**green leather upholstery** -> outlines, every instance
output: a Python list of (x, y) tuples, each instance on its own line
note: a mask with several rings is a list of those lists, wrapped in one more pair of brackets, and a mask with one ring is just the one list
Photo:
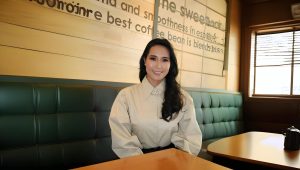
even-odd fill
[(111, 151), (111, 140), (108, 119), (112, 103), (119, 90), (115, 88), (108, 88), (93, 86), (81, 86), (26, 83), (5, 83), (1, 82), (0, 87), (0, 169), (8, 168), (13, 169), (17, 168), (58, 169), (72, 168), (99, 162), (115, 159), (118, 157)]
[[(68, 80), (55, 79), (46, 81), (42, 79), (36, 78), (35, 81), (29, 81), (25, 78), (19, 78), (15, 81), (7, 81), (0, 77), (0, 169), (67, 169), (117, 159), (117, 157), (111, 149), (111, 141), (110, 130), (108, 122), (109, 113), (113, 102), (120, 89), (129, 84), (122, 84), (110, 83), (102, 84), (100, 83), (79, 81), (64, 83), (60, 83)], [(191, 95), (194, 101), (197, 116), (197, 120), (203, 133), (203, 148), (205, 149), (210, 142), (223, 137), (233, 135), (241, 132), (243, 128), (242, 117), (242, 99), (241, 94), (199, 89), (186, 89)]]
[(207, 159), (212, 159), (206, 153), (207, 146), (211, 143), (221, 138), (234, 135), (243, 132), (243, 128), (242, 99), (242, 95), (236, 92), (218, 91), (215, 92), (211, 90), (197, 89), (189, 90), (188, 91), (193, 98), (196, 112), (197, 120), (201, 129), (203, 137), (202, 152), (199, 156), (203, 157)]

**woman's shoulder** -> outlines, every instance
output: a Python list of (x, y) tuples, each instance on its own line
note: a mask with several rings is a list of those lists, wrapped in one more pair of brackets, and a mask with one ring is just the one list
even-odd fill
[(117, 94), (120, 95), (127, 95), (131, 93), (137, 89), (138, 89), (139, 85), (140, 84), (133, 84), (135, 85), (131, 85), (124, 88), (120, 90), (121, 91)]
[(185, 90), (182, 88), (181, 87), (181, 92), (183, 96), (187, 98), (191, 98), (192, 99), (191, 95)]
[(185, 90), (181, 88), (181, 92), (183, 97), (184, 104), (193, 103), (193, 99), (189, 93)]
[(127, 103), (128, 100), (133, 92), (132, 92), (135, 87), (136, 89), (136, 85), (130, 85), (132, 86), (128, 86), (121, 89), (116, 96), (115, 101), (116, 102)]

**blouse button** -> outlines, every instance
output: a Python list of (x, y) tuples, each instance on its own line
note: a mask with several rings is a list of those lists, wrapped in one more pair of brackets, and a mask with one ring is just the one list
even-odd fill
[(157, 89), (153, 89), (151, 93), (153, 95), (157, 95), (161, 92)]

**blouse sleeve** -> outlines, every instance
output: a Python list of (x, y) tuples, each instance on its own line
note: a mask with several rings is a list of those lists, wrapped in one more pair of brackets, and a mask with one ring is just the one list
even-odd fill
[(190, 95), (186, 92), (183, 92), (183, 93), (185, 97), (184, 105), (180, 113), (180, 114), (184, 114), (181, 120), (179, 121), (179, 125), (178, 132), (174, 133), (171, 140), (174, 145), (178, 148), (196, 156), (198, 155), (201, 149), (202, 141), (202, 134), (196, 119), (196, 115), (193, 100)]
[(142, 150), (139, 148), (142, 148), (141, 144), (137, 137), (137, 136), (132, 134), (131, 125), (130, 119), (128, 111), (128, 104), (126, 100), (126, 97), (123, 90), (118, 94), (118, 95), (115, 100), (112, 107), (109, 119), (110, 128), (111, 128), (112, 145), (112, 149), (116, 154), (119, 158), (130, 156), (143, 154)]

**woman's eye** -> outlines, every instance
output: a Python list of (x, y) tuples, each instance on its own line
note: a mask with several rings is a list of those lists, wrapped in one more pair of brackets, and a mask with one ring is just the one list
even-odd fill
[(155, 61), (157, 59), (154, 57), (150, 57), (150, 60)]
[(163, 62), (169, 62), (169, 59), (165, 58), (164, 57)]

